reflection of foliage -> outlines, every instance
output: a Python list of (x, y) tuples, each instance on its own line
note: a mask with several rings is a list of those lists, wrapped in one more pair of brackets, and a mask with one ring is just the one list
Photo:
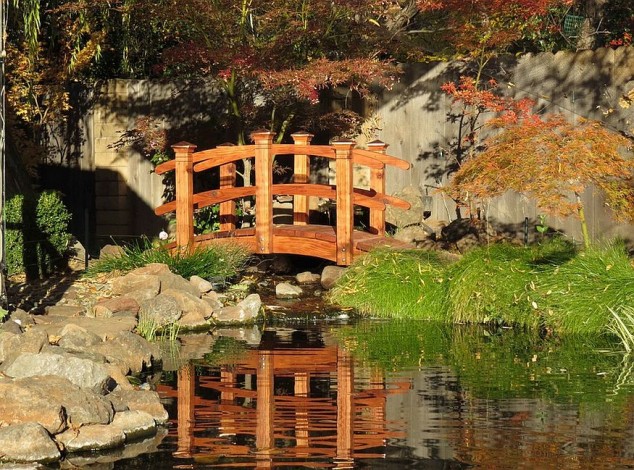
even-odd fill
[(246, 342), (229, 337), (224, 336), (220, 336), (213, 345), (212, 350), (204, 355), (204, 361), (206, 365), (218, 366), (221, 365), (230, 365), (238, 363), (243, 356), (248, 352), (249, 348)]
[(549, 337), (542, 338), (535, 334), (505, 329), (489, 329), (476, 326), (466, 327), (419, 321), (394, 320), (389, 322), (362, 322), (356, 325), (331, 331), (344, 346), (351, 350), (359, 360), (376, 365), (389, 372), (412, 368), (447, 366), (451, 368), (463, 389), (477, 398), (550, 398), (564, 402), (604, 403), (607, 396), (617, 394), (623, 385), (632, 382), (633, 377), (627, 375), (633, 364), (615, 351), (610, 340), (602, 336), (572, 336), (564, 338)]

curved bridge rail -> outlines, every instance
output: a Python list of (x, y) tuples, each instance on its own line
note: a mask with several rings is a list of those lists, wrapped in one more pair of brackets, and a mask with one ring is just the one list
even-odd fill
[[(176, 212), (176, 241), (174, 246), (183, 247), (217, 242), (230, 241), (240, 243), (252, 252), (260, 254), (282, 253), (315, 256), (334, 261), (340, 265), (350, 265), (355, 256), (377, 245), (405, 245), (385, 236), (385, 209), (387, 205), (408, 209), (410, 203), (385, 194), (385, 169), (387, 164), (402, 169), (409, 169), (409, 162), (385, 154), (386, 144), (377, 140), (369, 144), (370, 150), (355, 149), (352, 141), (335, 142), (331, 145), (310, 145), (312, 134), (302, 133), (293, 134), (294, 144), (273, 144), (273, 133), (265, 131), (251, 134), (255, 145), (235, 146), (223, 146), (195, 153), (196, 146), (187, 142), (181, 142), (172, 146), (175, 152), (175, 159), (157, 166), (156, 173), (161, 174), (172, 170), (176, 172), (176, 199), (157, 208), (154, 213), (161, 215), (171, 212)], [(310, 196), (335, 200), (337, 209), (336, 226), (308, 225)], [(209, 234), (194, 236), (194, 209), (220, 204), (220, 231)], [(336, 185), (310, 184), (310, 157), (321, 157), (335, 160)], [(255, 195), (255, 228), (236, 229), (235, 199)], [(293, 195), (293, 225), (273, 225), (273, 199), (274, 195)], [(288, 184), (273, 184), (273, 160), (276, 155), (294, 155), (293, 182)], [(193, 173), (211, 169), (219, 166), (220, 176), (219, 188), (197, 193), (193, 192)], [(253, 158), (255, 162), (255, 186), (236, 186), (236, 161)], [(369, 230), (364, 232), (353, 230), (355, 204), (369, 208)], [(370, 167), (370, 189), (355, 188), (353, 184), (353, 165)]]

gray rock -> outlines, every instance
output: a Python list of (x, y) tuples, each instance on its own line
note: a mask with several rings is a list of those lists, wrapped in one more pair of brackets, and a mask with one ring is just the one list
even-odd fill
[(14, 346), (18, 340), (13, 338), (17, 336), (17, 335), (13, 333), (6, 331), (0, 331), (0, 363), (3, 363), (8, 355), (12, 352)]
[(259, 314), (262, 304), (261, 297), (257, 294), (250, 294), (243, 300), (237, 304), (240, 308), (244, 309), (247, 316), (253, 319)]
[(394, 236), (395, 239), (401, 241), (414, 244), (415, 245), (421, 242), (423, 242), (435, 235), (433, 230), (426, 228), (425, 224), (420, 224), (418, 225), (413, 225), (399, 229), (397, 231)]
[[(140, 306), (144, 301), (154, 299), (157, 295), (156, 288), (153, 286), (146, 288), (139, 288), (133, 291), (127, 293), (125, 296), (131, 298), (137, 302)], [(159, 283), (160, 286), (160, 280)]]
[(46, 306), (44, 310), (45, 314), (53, 316), (69, 317), (73, 317), (82, 316), (84, 313), (84, 309), (82, 306), (64, 305), (54, 305), (50, 306)]
[(324, 289), (330, 289), (334, 286), (338, 279), (342, 276), (345, 271), (345, 268), (338, 266), (326, 266), (323, 270), (321, 276), (321, 284)]
[(214, 313), (213, 319), (220, 323), (239, 323), (252, 322), (258, 315), (262, 304), (259, 294), (251, 294), (235, 306), (227, 306)]
[(134, 410), (132, 411), (125, 411), (116, 414), (112, 423), (112, 427), (119, 428), (124, 434), (127, 442), (152, 435), (156, 432), (157, 425), (153, 417), (146, 412), (138, 410)]
[(213, 286), (212, 283), (198, 276), (195, 275), (190, 277), (190, 283), (202, 294), (206, 293), (213, 290)]
[(202, 315), (198, 312), (188, 312), (183, 314), (177, 322), (180, 328), (191, 329), (201, 328), (209, 325), (209, 321)]
[(298, 298), (302, 295), (303, 291), (300, 287), (292, 285), (288, 283), (283, 282), (277, 284), (275, 289), (276, 293), (276, 297), (279, 299), (291, 299)]
[(61, 443), (68, 452), (95, 451), (114, 448), (123, 445), (125, 441), (125, 436), (122, 430), (118, 427), (110, 425), (90, 425), (75, 429), (70, 429), (56, 436), (56, 440)]
[(19, 308), (10, 314), (10, 319), (20, 324), (23, 328), (27, 326), (35, 324), (33, 316), (24, 310)]
[(17, 322), (11, 319), (9, 319), (9, 320), (3, 323), (0, 327), (0, 333), (2, 332), (6, 332), (14, 334), (22, 334), (23, 330), (20, 324)]
[(120, 332), (116, 337), (111, 340), (98, 344), (93, 350), (104, 355), (109, 362), (123, 366), (121, 370), (123, 374), (131, 373), (135, 374), (141, 372), (145, 366), (150, 367), (161, 358), (160, 349), (154, 344), (149, 342), (144, 338), (139, 335), (129, 332)]
[(318, 274), (307, 271), (303, 272), (296, 275), (296, 279), (298, 283), (303, 284), (308, 284), (319, 283), (321, 278), (322, 277)]
[(406, 210), (389, 205), (386, 206), (385, 217), (386, 215), (386, 222), (391, 224), (399, 228), (403, 228), (410, 225), (420, 224), (423, 220), (423, 214), (424, 210), (423, 203), (423, 194), (419, 187), (409, 186), (395, 194), (395, 196), (410, 203), (411, 208)]
[(5, 355), (3, 367), (9, 366), (13, 360), (21, 354), (26, 352), (33, 353), (39, 353), (45, 346), (49, 344), (49, 338), (47, 333), (43, 330), (36, 328), (31, 328), (21, 335), (15, 335), (11, 338), (7, 338), (3, 343), (3, 350)]
[(37, 326), (33, 329), (40, 329), (46, 331), (51, 338), (57, 338), (61, 337), (60, 332), (69, 324), (74, 324), (94, 333), (104, 340), (113, 338), (122, 331), (131, 331), (137, 326), (137, 319), (129, 317), (115, 317), (107, 319), (82, 317), (69, 318), (42, 316), (37, 317)]
[(96, 334), (87, 330), (84, 328), (74, 324), (68, 324), (61, 330), (60, 334), (61, 338), (57, 342), (58, 345), (68, 351), (84, 351), (93, 346), (102, 343), (102, 339)]
[(119, 257), (124, 254), (124, 250), (121, 246), (108, 244), (101, 248), (99, 256), (100, 258), (115, 257)]
[(26, 423), (8, 426), (0, 429), (0, 462), (32, 462), (49, 463), (58, 461), (61, 457), (60, 451), (44, 427), (36, 423)]
[(165, 424), (168, 420), (168, 414), (161, 402), (158, 393), (152, 391), (142, 390), (125, 390), (118, 389), (106, 396), (112, 402), (115, 409), (120, 408), (122, 405), (133, 411), (137, 410), (147, 412), (159, 424)]
[[(55, 376), (40, 376), (21, 379), (14, 380), (14, 387), (30, 390), (53, 403), (63, 405), (68, 425), (74, 428), (90, 424), (107, 424), (111, 422), (114, 416), (114, 410), (111, 402), (102, 396), (88, 389), (82, 389), (66, 379)], [(14, 403), (14, 406), (24, 406), (19, 403)]]
[(61, 432), (66, 428), (66, 414), (63, 406), (59, 403), (55, 403), (48, 399), (46, 395), (42, 395), (41, 390), (36, 387), (34, 388), (24, 387), (12, 380), (3, 377), (0, 381), (0, 416), (4, 424), (18, 424), (30, 422), (38, 423), (46, 429), (49, 433), (54, 434)]
[(174, 323), (182, 316), (182, 311), (177, 302), (172, 296), (160, 294), (152, 299), (144, 301), (141, 305), (139, 313), (139, 321), (154, 324), (158, 327), (163, 327)]
[(17, 378), (32, 377), (42, 375), (53, 375), (65, 378), (80, 387), (90, 389), (97, 393), (105, 393), (113, 388), (114, 384), (104, 364), (97, 363), (91, 360), (74, 356), (70, 354), (59, 354), (48, 352), (36, 353), (22, 353), (7, 367), (2, 366), (2, 371), (8, 376)]
[(157, 275), (160, 280), (160, 289), (161, 293), (167, 290), (171, 289), (183, 292), (187, 292), (196, 297), (199, 298), (201, 297), (201, 292), (187, 280), (180, 276), (172, 273), (168, 272)]
[(153, 292), (153, 296), (157, 296), (160, 291), (160, 281), (158, 276), (149, 274), (138, 274), (134, 272), (130, 272), (124, 276), (116, 278), (112, 281), (112, 293), (115, 295), (123, 295), (130, 294), (136, 291), (142, 291)]
[(188, 314), (196, 314), (204, 319), (206, 319), (210, 317), (213, 311), (212, 307), (206, 302), (200, 298), (186, 291), (180, 291), (172, 288), (161, 291), (161, 295), (172, 297), (176, 301), (184, 316)]

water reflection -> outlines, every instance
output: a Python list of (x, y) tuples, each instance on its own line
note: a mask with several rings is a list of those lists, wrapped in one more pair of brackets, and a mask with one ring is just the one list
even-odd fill
[(175, 446), (176, 465), (183, 468), (425, 468), (632, 468), (634, 464), (634, 398), (628, 371), (632, 364), (599, 340), (568, 342), (537, 338), (511, 332), (492, 333), (481, 329), (465, 331), (425, 324), (389, 324), (365, 323), (349, 327), (270, 329), (264, 332), (258, 345), (218, 338), (203, 360), (183, 364), (174, 378), (160, 386), (161, 395), (174, 401), (174, 426), (169, 430)]

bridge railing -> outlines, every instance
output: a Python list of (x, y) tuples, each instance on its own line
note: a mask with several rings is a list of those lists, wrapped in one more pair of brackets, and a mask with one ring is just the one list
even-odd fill
[[(337, 207), (336, 228), (336, 256), (338, 264), (350, 264), (352, 257), (353, 243), (354, 205), (369, 207), (369, 231), (381, 237), (385, 232), (385, 209), (388, 204), (407, 209), (410, 205), (405, 201), (385, 194), (385, 174), (386, 164), (402, 169), (409, 169), (409, 162), (385, 154), (387, 145), (379, 141), (368, 144), (369, 150), (357, 149), (354, 143), (349, 141), (334, 142), (330, 145), (311, 145), (312, 134), (303, 133), (292, 134), (294, 144), (273, 144), (273, 132), (262, 131), (251, 134), (254, 145), (234, 146), (223, 146), (197, 152), (194, 144), (183, 142), (173, 145), (175, 159), (157, 166), (156, 173), (161, 174), (171, 170), (175, 171), (176, 195), (175, 200), (158, 207), (154, 213), (161, 215), (171, 212), (176, 212), (176, 246), (190, 246), (194, 241), (194, 209), (215, 204), (220, 204), (220, 230), (230, 232), (236, 229), (235, 200), (242, 197), (255, 196), (255, 252), (262, 254), (273, 253), (273, 195), (293, 195), (293, 225), (307, 225), (309, 218), (309, 196), (333, 199)], [(310, 157), (322, 157), (335, 160), (336, 185), (310, 184)], [(294, 165), (293, 182), (286, 184), (273, 184), (273, 161), (276, 155), (293, 155)], [(194, 194), (194, 173), (207, 170), (219, 166), (220, 179), (219, 188)], [(254, 157), (255, 186), (236, 186), (236, 161)], [(369, 190), (354, 187), (354, 165), (369, 166), (370, 174)]]

